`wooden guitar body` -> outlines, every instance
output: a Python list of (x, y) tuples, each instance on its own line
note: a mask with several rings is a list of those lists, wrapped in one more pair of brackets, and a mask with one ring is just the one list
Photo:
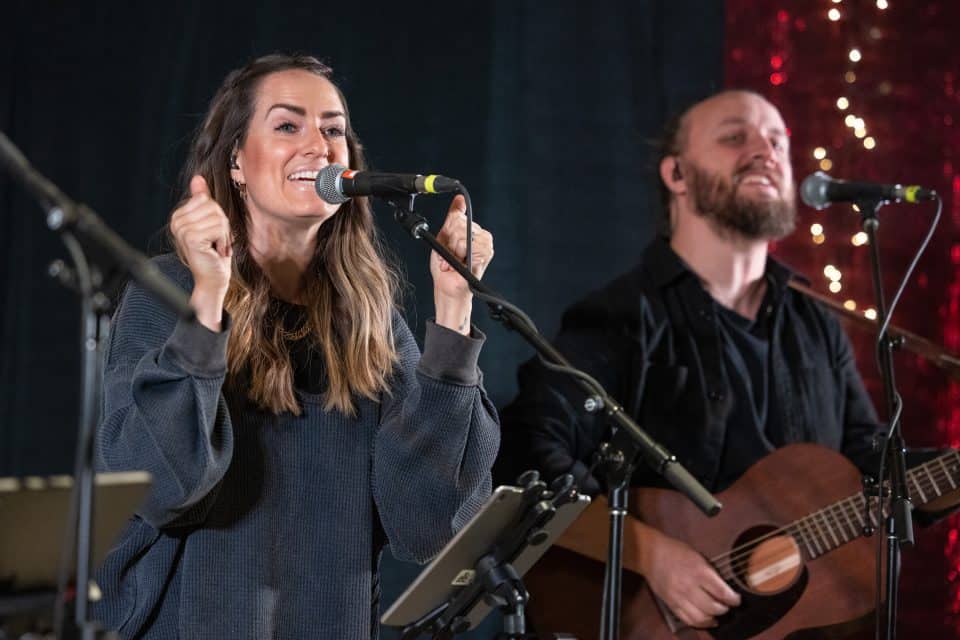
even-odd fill
[[(874, 608), (876, 558), (876, 538), (857, 536), (865, 515), (850, 508), (835, 525), (849, 535), (829, 551), (803, 541), (768, 569), (751, 572), (751, 559), (736, 551), (728, 582), (742, 595), (742, 604), (720, 620), (720, 626), (710, 630), (670, 630), (659, 606), (636, 571), (636, 542), (627, 526), (625, 536), (621, 638), (632, 639), (715, 638), (719, 640), (780, 639), (799, 629), (831, 625), (862, 617)], [(733, 549), (753, 548), (760, 561), (767, 552), (784, 552), (744, 544), (819, 512), (827, 506), (857, 495), (862, 489), (860, 473), (843, 455), (817, 445), (801, 444), (781, 448), (752, 467), (733, 486), (718, 495), (724, 507), (715, 518), (707, 518), (680, 494), (669, 490), (647, 489), (632, 491), (630, 513), (694, 547), (709, 559), (728, 557)], [(608, 525), (604, 501), (597, 501), (524, 579), (531, 596), (528, 608), (531, 623), (540, 631), (571, 632), (582, 640), (598, 637)], [(828, 540), (841, 536), (826, 523), (819, 531)], [(792, 535), (772, 536), (794, 546)], [(758, 588), (757, 576), (773, 576)]]

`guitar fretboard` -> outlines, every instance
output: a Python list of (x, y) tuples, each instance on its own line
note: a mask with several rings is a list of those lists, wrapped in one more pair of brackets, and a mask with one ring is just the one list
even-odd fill
[[(877, 529), (878, 512), (876, 508), (867, 509), (864, 493), (857, 493), (825, 507), (781, 528), (711, 561), (725, 579), (732, 579), (744, 556), (750, 553), (753, 547), (762, 540), (786, 533), (793, 537), (803, 554), (809, 559), (814, 559), (864, 534), (869, 522), (870, 528)], [(938, 498), (958, 488), (960, 480), (960, 452), (952, 451), (907, 471), (907, 483), (911, 500), (915, 506), (920, 506)], [(885, 505), (881, 519), (887, 515), (887, 509)]]

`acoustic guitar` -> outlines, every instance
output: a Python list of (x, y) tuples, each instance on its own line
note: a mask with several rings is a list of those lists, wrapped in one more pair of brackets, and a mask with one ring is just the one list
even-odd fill
[[(840, 624), (867, 616), (875, 607), (876, 536), (866, 537), (863, 530), (876, 526), (878, 514), (874, 505), (868, 517), (860, 472), (841, 454), (815, 444), (795, 444), (780, 449), (753, 465), (732, 487), (717, 495), (724, 507), (716, 517), (708, 518), (680, 494), (670, 490), (642, 489), (632, 491), (630, 512), (675, 538), (685, 541), (703, 554), (721, 575), (741, 596), (742, 604), (719, 619), (719, 626), (705, 631), (686, 627), (654, 596), (638, 573), (638, 549), (626, 523), (621, 637), (626, 639), (779, 640), (799, 630)], [(531, 623), (539, 631), (570, 632), (582, 640), (598, 637), (608, 530), (605, 500), (596, 500), (524, 579), (531, 596), (528, 610)], [(960, 487), (960, 453), (952, 451), (907, 471), (907, 480), (913, 505), (935, 507), (953, 498), (937, 500)]]

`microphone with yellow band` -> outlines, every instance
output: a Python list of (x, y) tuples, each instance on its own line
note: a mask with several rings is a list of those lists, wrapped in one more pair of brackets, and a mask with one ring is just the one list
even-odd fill
[(351, 170), (339, 164), (331, 164), (321, 169), (316, 179), (316, 191), (323, 200), (331, 204), (341, 204), (354, 197), (363, 196), (372, 196), (387, 198), (406, 195), (448, 193), (458, 191), (461, 187), (459, 181), (440, 175), (401, 174)]
[(868, 201), (917, 203), (936, 199), (937, 195), (935, 191), (917, 185), (883, 184), (867, 182), (855, 182), (835, 179), (819, 171), (805, 178), (801, 185), (800, 194), (803, 202), (816, 209), (822, 209), (836, 202), (861, 202)]

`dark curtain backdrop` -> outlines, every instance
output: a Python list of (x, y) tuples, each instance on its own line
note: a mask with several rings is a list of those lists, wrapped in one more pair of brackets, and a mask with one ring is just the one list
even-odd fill
[[(124, 238), (141, 250), (164, 223), (180, 191), (178, 171), (193, 131), (224, 74), (253, 56), (277, 50), (307, 52), (326, 59), (335, 69), (373, 169), (454, 175), (471, 189), (477, 219), (495, 233), (497, 256), (484, 279), (529, 312), (548, 336), (554, 333), (562, 307), (634, 263), (655, 229), (656, 205), (649, 146), (665, 116), (683, 103), (718, 88), (722, 79), (723, 3), (694, 0), (640, 0), (617, 2), (554, 2), (370, 3), (366, 4), (242, 1), (221, 5), (179, 2), (98, 4), (33, 0), (6, 2), (0, 16), (0, 126), (40, 170), (74, 198), (90, 204)], [(40, 209), (16, 186), (0, 176), (0, 476), (68, 471), (77, 421), (79, 372), (78, 301), (44, 275), (48, 262), (65, 255), (58, 239), (45, 228)], [(474, 317), (489, 336), (481, 361), (488, 390), (500, 407), (513, 396), (516, 366), (532, 354), (522, 341), (488, 319), (478, 304)], [(407, 301), (408, 320), (417, 336), (433, 311), (425, 248), (401, 233), (385, 208), (378, 207), (381, 228), (405, 266), (412, 286)], [(387, 561), (384, 600), (389, 602), (416, 570)], [(438, 228), (448, 200), (421, 200), (422, 210)], [(492, 617), (477, 635), (488, 638), (497, 622)]]

